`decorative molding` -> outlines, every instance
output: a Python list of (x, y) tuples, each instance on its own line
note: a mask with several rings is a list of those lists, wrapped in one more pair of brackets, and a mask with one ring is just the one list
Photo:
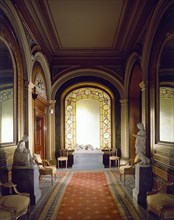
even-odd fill
[(158, 167), (154, 166), (152, 168), (153, 173), (165, 180), (168, 181), (168, 172)]
[[(21, 21), (23, 25), (24, 31), (26, 35), (27, 40), (30, 50), (31, 50), (31, 52), (34, 47), (39, 45), (35, 38), (31, 32), (31, 31), (26, 22), (24, 18), (20, 12), (19, 11), (19, 16), (20, 14)], [(40, 50), (40, 47), (39, 48)]]
[(123, 65), (104, 65), (100, 67), (104, 68), (103, 67), (106, 69), (108, 69), (118, 74), (122, 77), (124, 76), (124, 69)]
[(71, 71), (79, 67), (80, 66), (72, 65), (60, 65), (58, 66), (53, 66), (51, 73), (52, 77), (52, 79), (59, 77), (58, 76), (63, 74), (64, 72)]
[(156, 153), (153, 157), (154, 160), (158, 161), (167, 165), (171, 164), (170, 163), (170, 159), (171, 158), (167, 157), (157, 154)]
[(11, 89), (7, 89), (0, 91), (0, 103), (2, 103), (10, 99), (13, 99), (13, 88)]

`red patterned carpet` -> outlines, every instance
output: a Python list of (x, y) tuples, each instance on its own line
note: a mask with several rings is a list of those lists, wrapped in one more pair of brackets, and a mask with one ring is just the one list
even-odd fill
[(110, 219), (111, 220), (115, 219), (119, 220), (123, 218), (120, 215), (116, 204), (109, 190), (104, 172), (90, 173), (74, 173), (68, 185), (62, 200), (57, 216), (57, 220), (63, 220), (70, 219), (81, 220), (85, 219), (94, 220)]
[[(133, 200), (132, 194), (132, 190), (127, 190), (119, 179), (118, 170), (111, 170), (106, 169), (102, 170), (96, 170), (86, 171), (70, 170), (65, 172), (63, 176), (59, 175), (55, 182), (53, 187), (51, 187), (49, 178), (49, 187), (42, 187), (43, 194), (42, 198), (32, 210), (30, 214), (30, 220), (36, 219), (39, 220), (103, 220), (139, 220), (146, 219), (146, 213), (144, 208), (140, 207), (135, 200)], [(127, 185), (132, 185), (127, 182), (126, 181)]]

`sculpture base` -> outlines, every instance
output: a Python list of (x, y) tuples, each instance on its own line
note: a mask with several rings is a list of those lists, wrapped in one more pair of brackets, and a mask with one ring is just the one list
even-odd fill
[(72, 167), (72, 168), (77, 169), (102, 169), (104, 168), (103, 161), (103, 152), (99, 150), (93, 151), (82, 150), (78, 151), (75, 151), (73, 154), (74, 159), (74, 163)]
[(37, 166), (30, 167), (20, 166), (14, 166), (12, 172), (13, 180), (12, 180), (14, 184), (17, 184), (17, 188), (19, 192), (26, 192), (30, 194), (31, 205), (32, 204), (36, 204), (41, 197), (41, 191), (39, 187), (39, 171)]
[(152, 190), (152, 169), (150, 165), (140, 165), (138, 163), (135, 167), (135, 188), (133, 190), (133, 197), (137, 200), (139, 204), (144, 205), (146, 204), (146, 194), (147, 192)]

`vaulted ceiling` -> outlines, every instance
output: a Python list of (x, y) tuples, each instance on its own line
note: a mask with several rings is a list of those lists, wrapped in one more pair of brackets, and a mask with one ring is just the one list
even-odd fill
[(133, 50), (141, 50), (141, 43), (143, 42), (147, 28), (149, 23), (149, 19), (155, 7), (155, 0), (150, 1), (148, 0), (95, 0), (13, 0), (14, 5), (22, 16), (33, 35), (33, 39), (40, 47), (52, 65), (56, 65), (61, 63), (68, 64), (77, 64), (80, 59), (82, 63), (88, 60), (88, 63), (93, 60), (97, 63), (109, 64), (112, 62), (122, 64), (124, 63), (127, 56)]

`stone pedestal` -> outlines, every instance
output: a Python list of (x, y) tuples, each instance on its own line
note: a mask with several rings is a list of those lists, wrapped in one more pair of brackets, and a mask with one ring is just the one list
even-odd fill
[(151, 165), (143, 165), (137, 164), (135, 167), (135, 188), (133, 190), (133, 197), (137, 200), (139, 204), (144, 205), (146, 204), (146, 194), (147, 192), (152, 190), (152, 170)]
[(75, 151), (73, 154), (74, 163), (72, 167), (72, 168), (77, 169), (99, 169), (104, 168), (103, 161), (103, 152), (100, 150), (88, 151), (90, 150), (78, 150), (80, 151)]
[(30, 194), (30, 196), (31, 204), (35, 204), (40, 199), (41, 195), (41, 191), (39, 187), (39, 171), (37, 166), (35, 165), (31, 167), (19, 166), (14, 166), (12, 170), (12, 180), (14, 184), (17, 184), (17, 188), (19, 192), (26, 192)]

